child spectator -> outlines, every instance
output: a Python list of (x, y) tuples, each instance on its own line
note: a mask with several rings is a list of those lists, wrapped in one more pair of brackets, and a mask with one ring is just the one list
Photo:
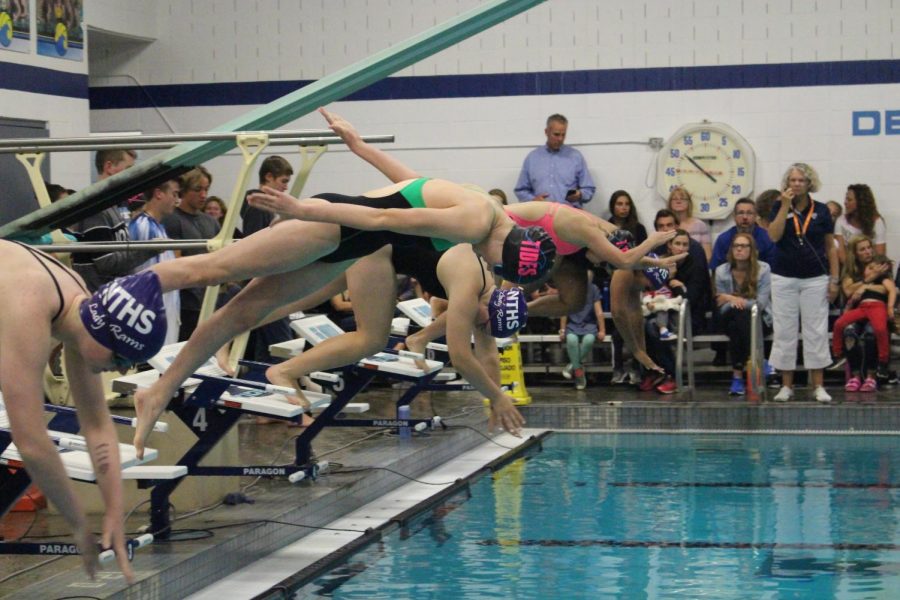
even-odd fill
[[(846, 311), (839, 317), (834, 326), (834, 332), (842, 332), (847, 325), (868, 319), (874, 333), (878, 351), (878, 367), (876, 371), (876, 378), (889, 378), (888, 367), (890, 348), (889, 320), (893, 320), (895, 303), (897, 298), (896, 287), (891, 278), (892, 266), (890, 259), (883, 255), (876, 255), (865, 265), (863, 282), (848, 299)], [(862, 384), (858, 376), (853, 376), (846, 384), (847, 391), (855, 391), (872, 392), (877, 390), (876, 380), (868, 376)], [(832, 338), (832, 353), (836, 360), (843, 358), (843, 336), (835, 334)]]
[(584, 304), (581, 310), (561, 318), (561, 324), (559, 333), (561, 341), (565, 340), (569, 361), (562, 373), (566, 379), (571, 379), (574, 373), (577, 390), (583, 390), (587, 387), (583, 361), (590, 354), (596, 339), (602, 339), (606, 336), (604, 316), (601, 300), (601, 293), (590, 277)]

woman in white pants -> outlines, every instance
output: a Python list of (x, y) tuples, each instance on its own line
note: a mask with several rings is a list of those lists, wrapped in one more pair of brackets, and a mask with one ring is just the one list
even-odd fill
[(823, 369), (831, 363), (828, 341), (828, 306), (837, 296), (839, 289), (839, 262), (833, 239), (834, 226), (827, 206), (812, 199), (809, 193), (818, 191), (820, 185), (818, 174), (806, 163), (795, 163), (789, 167), (783, 178), (781, 196), (773, 205), (768, 232), (776, 247), (776, 258), (772, 267), (773, 344), (769, 360), (771, 365), (783, 373), (782, 386), (773, 400), (783, 402), (792, 400), (797, 354), (798, 324), (801, 330), (803, 343), (803, 366), (810, 371), (815, 401), (828, 403), (832, 399), (823, 386)]

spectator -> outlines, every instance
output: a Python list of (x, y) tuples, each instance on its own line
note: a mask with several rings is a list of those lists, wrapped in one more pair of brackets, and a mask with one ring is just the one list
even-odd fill
[[(173, 213), (179, 202), (180, 188), (177, 180), (170, 180), (144, 193), (144, 204), (127, 225), (130, 239), (143, 241), (157, 239), (165, 239), (169, 237), (162, 223), (164, 219)], [(177, 342), (179, 338), (180, 316), (180, 295), (177, 289), (163, 294), (163, 300), (167, 322), (167, 329), (164, 344), (171, 344)], [(169, 249), (158, 254), (135, 268), (134, 274), (161, 262), (175, 259), (175, 253)]]
[(843, 208), (841, 204), (833, 200), (829, 200), (826, 204), (832, 217), (832, 220), (836, 222), (842, 216), (843, 212)]
[[(877, 390), (877, 379), (874, 375), (877, 363), (870, 365), (870, 358), (876, 353), (867, 351), (868, 343), (876, 334), (871, 324), (856, 323), (840, 329), (834, 327), (833, 336), (840, 335), (843, 339), (843, 346), (847, 363), (845, 389), (852, 392), (859, 391), (870, 392)], [(841, 288), (845, 298), (852, 298), (865, 292), (865, 286), (872, 281), (866, 281), (865, 272), (867, 265), (871, 263), (875, 255), (872, 240), (864, 235), (857, 235), (850, 238), (848, 246), (848, 258), (843, 266), (841, 284)], [(889, 265), (883, 265), (871, 280), (883, 274), (890, 276)], [(843, 360), (836, 360), (830, 368), (841, 368)]]
[(795, 163), (785, 172), (782, 183), (783, 193), (773, 206), (768, 230), (771, 238), (776, 245), (775, 260), (772, 266), (772, 296), (777, 299), (773, 304), (773, 344), (769, 361), (773, 367), (782, 372), (782, 386), (773, 400), (783, 402), (793, 399), (794, 370), (796, 366), (798, 341), (801, 333), (803, 342), (803, 364), (810, 372), (815, 401), (828, 403), (832, 399), (823, 386), (823, 368), (831, 363), (828, 341), (828, 306), (838, 295), (838, 257), (833, 242), (834, 225), (827, 207), (809, 196), (820, 188), (820, 181), (814, 169), (805, 163)]
[(611, 196), (609, 202), (610, 222), (617, 226), (618, 228), (628, 230), (634, 237), (634, 245), (638, 245), (644, 242), (647, 238), (647, 232), (644, 226), (639, 222), (636, 208), (632, 198), (628, 192), (623, 190), (616, 190)]
[(330, 299), (328, 315), (330, 319), (346, 332), (355, 331), (356, 327), (355, 315), (353, 310), (353, 306), (348, 289), (335, 295)]
[(854, 184), (847, 187), (845, 198), (845, 210), (843, 215), (836, 220), (834, 234), (839, 243), (840, 253), (839, 257), (842, 264), (846, 261), (846, 243), (855, 235), (863, 234), (873, 240), (875, 254), (886, 254), (886, 223), (878, 211), (874, 195), (870, 187), (865, 184)]
[[(885, 255), (876, 255), (864, 267), (861, 279), (852, 296), (848, 297), (847, 308), (835, 323), (832, 341), (832, 355), (839, 360), (843, 358), (843, 335), (837, 335), (849, 325), (867, 320), (873, 331), (876, 340), (878, 355), (878, 365), (875, 378), (885, 379), (889, 377), (890, 333), (888, 327), (894, 316), (894, 309), (897, 297), (896, 288), (892, 279), (892, 263)], [(863, 384), (858, 376), (852, 374), (844, 387), (849, 391), (873, 392), (877, 389), (876, 381), (868, 376)]]
[[(677, 319), (669, 319), (665, 326), (661, 327), (654, 313), (645, 320), (645, 335), (647, 352), (654, 362), (662, 368), (664, 373), (648, 370), (639, 387), (643, 392), (653, 389), (662, 394), (673, 394), (676, 390), (674, 378), (676, 365), (672, 345), (668, 340), (673, 336), (665, 334), (667, 330), (677, 330)], [(709, 276), (705, 261), (701, 265), (689, 254), (666, 273), (661, 274), (668, 279), (657, 281), (648, 279), (649, 289), (657, 290), (667, 286), (672, 295), (693, 302), (703, 294), (709, 295)], [(676, 235), (667, 244), (664, 256), (672, 256), (688, 252), (691, 240), (689, 235), (684, 229), (678, 229)], [(671, 317), (670, 311), (674, 306), (664, 304), (660, 309), (666, 311), (666, 317)]]
[(246, 200), (247, 196), (257, 192), (264, 186), (270, 187), (282, 192), (287, 191), (290, 180), (293, 174), (293, 170), (289, 162), (281, 156), (275, 155), (266, 158), (261, 164), (258, 172), (260, 189), (248, 190), (241, 208), (242, 228), (245, 237), (258, 231), (269, 227), (275, 216), (270, 212), (253, 207)]
[(45, 185), (51, 202), (55, 202), (66, 197), (70, 194), (68, 190), (62, 186), (56, 184), (45, 182)]
[[(117, 251), (105, 253), (73, 253), (72, 258), (73, 269), (82, 276), (89, 290), (94, 292), (102, 285), (117, 277), (129, 274), (138, 265), (148, 260), (158, 252), (152, 251)], [(127, 224), (117, 207), (111, 206), (79, 222), (72, 228), (81, 242), (128, 242)], [(101, 150), (96, 153), (95, 164), (99, 182), (133, 166), (137, 154), (132, 150)]]
[(211, 196), (205, 200), (203, 208), (204, 213), (214, 218), (219, 224), (221, 226), (227, 213), (227, 208), (223, 200), (217, 196)]
[(748, 233), (754, 238), (754, 246), (760, 260), (768, 264), (773, 260), (775, 250), (775, 246), (770, 237), (767, 230), (757, 224), (756, 205), (750, 198), (741, 198), (736, 202), (733, 213), (735, 225), (717, 236), (709, 268), (714, 271), (725, 262), (730, 251), (733, 238), (738, 233)]
[(566, 136), (568, 121), (562, 114), (552, 114), (547, 120), (545, 131), (547, 141), (545, 145), (531, 151), (525, 159), (515, 190), (516, 195), (520, 201), (545, 200), (567, 204), (579, 209), (593, 198), (595, 187), (582, 154), (577, 150), (564, 144)]
[[(165, 218), (162, 223), (170, 238), (181, 240), (211, 239), (218, 234), (220, 227), (216, 220), (202, 211), (205, 204), (208, 191), (212, 181), (212, 175), (202, 165), (185, 173), (178, 179), (181, 192), (181, 201), (172, 214)], [(199, 318), (205, 292), (205, 287), (182, 289), (180, 293), (181, 311), (181, 320), (179, 340), (187, 340), (197, 325)], [(206, 249), (192, 249), (179, 252), (180, 256), (189, 256), (206, 253)]]
[(597, 286), (590, 282), (588, 288), (583, 309), (562, 318), (559, 332), (561, 341), (565, 341), (569, 362), (563, 370), (562, 374), (567, 379), (571, 379), (574, 373), (577, 390), (584, 390), (586, 386), (586, 379), (583, 363), (584, 359), (590, 356), (596, 339), (602, 339), (606, 336), (604, 315), (601, 300), (601, 295)]
[[(691, 260), (690, 267), (691, 284), (686, 288), (690, 291), (687, 295), (692, 322), (692, 330), (694, 335), (701, 333), (706, 329), (706, 314), (711, 308), (711, 292), (708, 261), (701, 245), (695, 240), (689, 237), (689, 243), (687, 251)], [(654, 226), (657, 231), (669, 231), (675, 229), (682, 229), (677, 217), (671, 210), (662, 209), (657, 212), (654, 222)], [(671, 249), (669, 244), (656, 250), (660, 255), (671, 255)], [(683, 281), (683, 277), (677, 278)], [(679, 269), (683, 268), (679, 264)]]
[(504, 206), (508, 205), (507, 196), (504, 191), (498, 188), (494, 188), (496, 189), (492, 189), (487, 193), (491, 196), (496, 200), (502, 205)]
[(690, 194), (684, 187), (678, 186), (671, 190), (667, 203), (667, 208), (674, 213), (678, 220), (679, 227), (687, 231), (691, 238), (700, 244), (704, 251), (708, 263), (712, 253), (711, 233), (709, 226), (703, 221), (693, 216), (693, 204)]
[[(250, 360), (269, 363), (276, 362), (268, 350), (271, 345), (291, 340), (294, 336), (290, 327), (290, 319), (286, 317), (253, 329), (249, 335), (245, 357)], [(287, 191), (293, 171), (289, 162), (281, 156), (273, 155), (268, 157), (261, 163), (258, 174), (259, 187), (267, 186), (280, 191)], [(274, 218), (272, 213), (254, 207), (248, 204), (245, 200), (241, 207), (242, 229), (243, 236), (249, 236), (270, 226)], [(249, 190), (248, 195), (259, 190)]]
[(769, 217), (771, 213), (773, 204), (780, 196), (781, 192), (775, 189), (771, 189), (763, 192), (757, 196), (756, 201), (757, 223), (760, 226), (768, 230), (769, 223)]
[(729, 339), (729, 347), (732, 359), (733, 375), (729, 393), (733, 395), (742, 395), (746, 393), (743, 372), (750, 354), (751, 326), (751, 308), (756, 303), (765, 330), (771, 329), (772, 320), (771, 305), (771, 274), (769, 264), (759, 260), (755, 239), (749, 232), (738, 232), (732, 237), (725, 261), (715, 269), (715, 299), (720, 316), (720, 322)]

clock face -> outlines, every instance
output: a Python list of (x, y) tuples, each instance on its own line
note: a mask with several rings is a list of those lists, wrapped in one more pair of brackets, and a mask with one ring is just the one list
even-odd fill
[(694, 216), (701, 219), (718, 219), (730, 217), (735, 201), (752, 193), (753, 188), (755, 159), (749, 144), (738, 134), (730, 128), (721, 124), (701, 123), (684, 127), (663, 146), (659, 160), (658, 191), (666, 199), (673, 188), (681, 186), (688, 190), (692, 197)]

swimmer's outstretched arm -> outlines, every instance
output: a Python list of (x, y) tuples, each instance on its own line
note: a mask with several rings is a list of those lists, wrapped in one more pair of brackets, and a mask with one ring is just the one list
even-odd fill
[[(77, 495), (67, 474), (56, 448), (47, 435), (43, 409), (43, 371), (50, 351), (51, 335), (49, 321), (36, 320), (34, 310), (25, 309), (20, 305), (5, 310), (0, 323), (0, 346), (7, 349), (0, 360), (0, 379), (3, 383), (4, 399), (14, 440), (32, 479), (58, 509), (72, 530), (80, 551), (84, 568), (92, 578), (97, 568), (97, 551), (94, 539)], [(116, 471), (102, 482), (112, 501), (118, 500), (117, 520), (122, 521), (121, 498), (121, 484), (119, 480), (117, 439), (110, 440), (92, 433), (89, 443), (92, 449), (105, 442), (115, 444), (110, 452), (110, 468), (115, 467)], [(99, 387), (99, 376), (89, 371), (85, 372), (75, 364), (70, 371), (67, 363), (70, 380), (95, 378)], [(129, 581), (134, 579), (129, 566), (122, 569)], [(110, 515), (114, 506), (107, 505)], [(79, 419), (85, 418), (80, 412)]]
[[(438, 274), (446, 289), (450, 300), (447, 311), (447, 341), (451, 361), (459, 373), (479, 392), (490, 401), (491, 409), (490, 427), (499, 425), (512, 434), (518, 436), (525, 421), (513, 404), (512, 400), (499, 386), (499, 365), (494, 370), (489, 363), (490, 373), (470, 346), (473, 335), (482, 360), (490, 347), (496, 356), (496, 343), (482, 327), (474, 327), (479, 313), (482, 281), (477, 269), (482, 267), (474, 261), (445, 261), (438, 266)], [(471, 257), (471, 250), (458, 246), (447, 252), (462, 251)]]
[(495, 215), (484, 208), (488, 203), (459, 201), (445, 208), (382, 209), (356, 204), (338, 204), (315, 198), (298, 199), (269, 187), (263, 187), (262, 191), (249, 196), (248, 200), (251, 205), (264, 210), (296, 219), (336, 224), (367, 231), (391, 231), (404, 234), (441, 238), (460, 243), (477, 243), (483, 241), (489, 232)]
[[(647, 239), (639, 245), (625, 252), (613, 245), (601, 231), (595, 228), (589, 228), (584, 232), (585, 245), (596, 257), (611, 264), (616, 268), (638, 270), (648, 266), (657, 266), (653, 264), (647, 265), (641, 263), (646, 254), (675, 236), (675, 231), (662, 232), (656, 231), (649, 235)], [(655, 259), (647, 259), (652, 262)]]
[(325, 118), (333, 132), (339, 136), (353, 153), (372, 165), (394, 183), (420, 177), (418, 173), (378, 148), (369, 144), (362, 139), (351, 123), (334, 113), (320, 107), (319, 112)]
[(77, 409), (81, 432), (87, 443), (98, 486), (104, 502), (105, 510), (102, 529), (102, 547), (114, 549), (119, 567), (128, 582), (132, 583), (134, 578), (125, 545), (124, 508), (122, 494), (121, 465), (119, 451), (119, 440), (106, 401), (101, 378), (87, 367), (77, 351), (68, 346), (63, 349), (71, 393)]

